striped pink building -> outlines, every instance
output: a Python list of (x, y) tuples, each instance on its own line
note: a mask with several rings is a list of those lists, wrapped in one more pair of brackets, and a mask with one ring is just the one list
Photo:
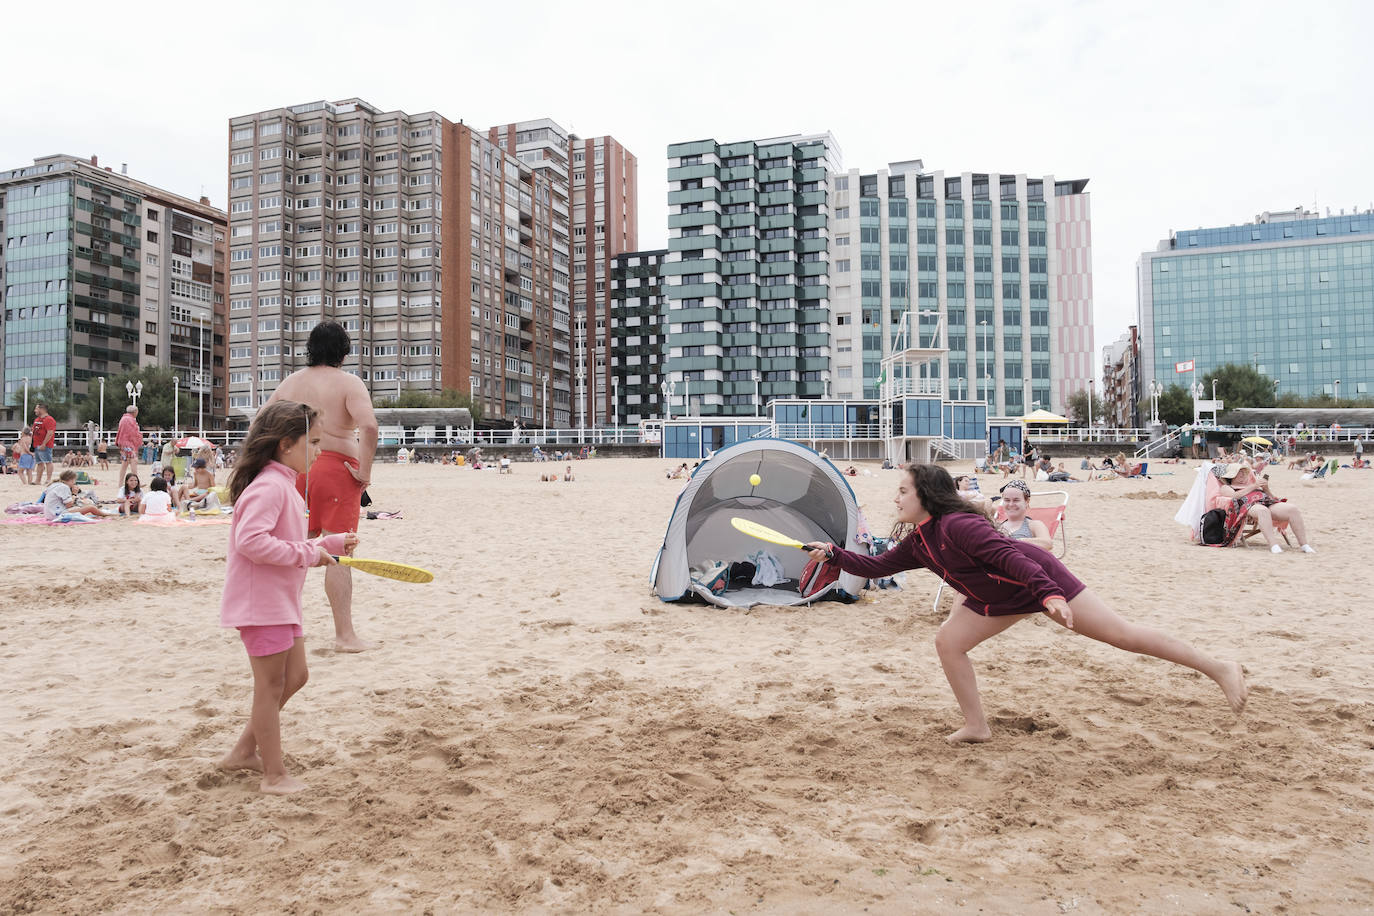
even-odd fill
[(1051, 308), (1050, 314), (1052, 338), (1056, 341), (1051, 351), (1051, 376), (1053, 387), (1051, 410), (1062, 413), (1070, 396), (1088, 387), (1088, 379), (1095, 379), (1098, 368), (1095, 355), (1092, 275), (1090, 198), (1086, 190), (1087, 180), (1054, 182), (1055, 196), (1048, 198), (1047, 218), (1052, 234), (1050, 246)]

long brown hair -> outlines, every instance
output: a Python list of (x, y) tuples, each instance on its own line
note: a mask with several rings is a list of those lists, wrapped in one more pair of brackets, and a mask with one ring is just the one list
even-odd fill
[[(982, 517), (991, 527), (996, 527), (988, 510), (970, 502), (959, 494), (953, 479), (944, 468), (933, 464), (911, 463), (903, 469), (910, 477), (921, 505), (929, 515), (936, 518), (955, 513), (965, 513)], [(903, 538), (916, 527), (910, 524), (896, 523), (890, 536), (895, 540)]]
[(271, 402), (259, 410), (241, 447), (229, 484), (229, 502), (233, 504), (270, 461), (274, 460), (283, 441), (288, 445), (308, 433), (309, 426), (319, 416), (314, 409), (300, 402), (280, 400)]

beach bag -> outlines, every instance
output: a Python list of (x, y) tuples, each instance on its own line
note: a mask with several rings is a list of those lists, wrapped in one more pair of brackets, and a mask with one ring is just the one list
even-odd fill
[(729, 565), (719, 561), (708, 561), (691, 568), (691, 577), (694, 582), (714, 595), (721, 595), (729, 586)]
[(1207, 512), (1201, 517), (1200, 530), (1201, 543), (1205, 545), (1221, 545), (1225, 539), (1225, 521), (1226, 513), (1224, 509), (1214, 509)]
[(808, 597), (817, 593), (839, 578), (841, 571), (838, 564), (832, 560), (820, 562), (813, 559), (807, 562), (799, 581), (799, 592), (804, 597)]

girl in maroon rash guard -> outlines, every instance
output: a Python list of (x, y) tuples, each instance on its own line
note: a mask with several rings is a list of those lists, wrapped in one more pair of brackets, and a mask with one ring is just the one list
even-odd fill
[(928, 568), (963, 596), (937, 634), (935, 647), (964, 717), (964, 726), (947, 737), (951, 742), (983, 742), (991, 737), (968, 651), (1032, 614), (1043, 612), (1066, 627), (1119, 648), (1164, 659), (1196, 670), (1216, 681), (1237, 714), (1244, 708), (1247, 690), (1239, 663), (1220, 661), (1165, 633), (1125, 621), (1049, 552), (998, 533), (987, 516), (960, 497), (950, 476), (939, 466), (912, 464), (904, 470), (895, 500), (899, 527), (910, 529), (898, 546), (878, 556), (867, 556), (819, 543), (807, 544), (816, 560), (832, 556), (844, 571), (871, 578), (886, 577), (905, 569)]

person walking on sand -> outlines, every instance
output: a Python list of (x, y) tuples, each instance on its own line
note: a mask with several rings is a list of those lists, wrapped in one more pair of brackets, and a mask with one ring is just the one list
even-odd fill
[(903, 473), (896, 497), (899, 546), (875, 557), (863, 555), (817, 542), (806, 544), (816, 561), (832, 557), (842, 570), (868, 578), (882, 578), (906, 569), (929, 568), (963, 596), (936, 635), (936, 651), (964, 718), (964, 725), (946, 738), (952, 742), (985, 742), (991, 737), (968, 652), (1026, 617), (1042, 612), (1069, 629), (1122, 649), (1167, 660), (1197, 670), (1218, 683), (1235, 713), (1243, 711), (1247, 690), (1240, 664), (1214, 659), (1173, 636), (1122, 619), (1046, 550), (999, 534), (989, 517), (960, 497), (948, 473), (936, 465), (910, 464)]
[(53, 461), (53, 448), (55, 443), (56, 421), (49, 413), (45, 404), (39, 401), (35, 406), (35, 416), (32, 426), (32, 446), (36, 470), (35, 481), (41, 488), (44, 484), (45, 472), (48, 484), (52, 483)]
[(116, 435), (116, 444), (121, 454), (120, 478), (124, 480), (130, 472), (137, 472), (139, 463), (139, 452), (143, 445), (143, 435), (137, 421), (138, 409), (135, 405), (129, 405), (120, 420)]
[(305, 505), (294, 485), (298, 474), (304, 474), (321, 452), (322, 435), (317, 426), (318, 414), (305, 404), (279, 399), (264, 406), (257, 415), (241, 448), (242, 457), (229, 482), (229, 498), (235, 509), (229, 536), (225, 583), (221, 604), (221, 627), (237, 629), (248, 654), (254, 682), (250, 719), (238, 741), (219, 764), (221, 769), (261, 772), (260, 791), (271, 794), (293, 794), (307, 786), (287, 773), (282, 759), (279, 710), (308, 680), (303, 633), (302, 592), (308, 566), (337, 566), (336, 555), (351, 552), (358, 542), (357, 534), (334, 534), (313, 541), (306, 538)]
[(30, 484), (34, 483), (33, 476), (34, 459), (31, 446), (32, 440), (32, 434), (29, 428), (25, 427), (21, 432), (13, 448), (13, 452), (21, 482), (25, 484)]
[[(307, 366), (284, 379), (268, 401), (290, 400), (308, 404), (319, 413), (318, 427), (323, 450), (318, 461), (298, 478), (298, 490), (307, 502), (309, 536), (357, 532), (362, 494), (369, 484), (378, 440), (378, 427), (369, 393), (361, 380), (340, 368), (352, 346), (347, 332), (338, 321), (326, 320), (314, 326), (307, 343)], [(336, 651), (361, 652), (374, 646), (356, 635), (352, 611), (352, 573), (347, 566), (332, 565), (325, 572), (325, 589), (334, 619)]]

